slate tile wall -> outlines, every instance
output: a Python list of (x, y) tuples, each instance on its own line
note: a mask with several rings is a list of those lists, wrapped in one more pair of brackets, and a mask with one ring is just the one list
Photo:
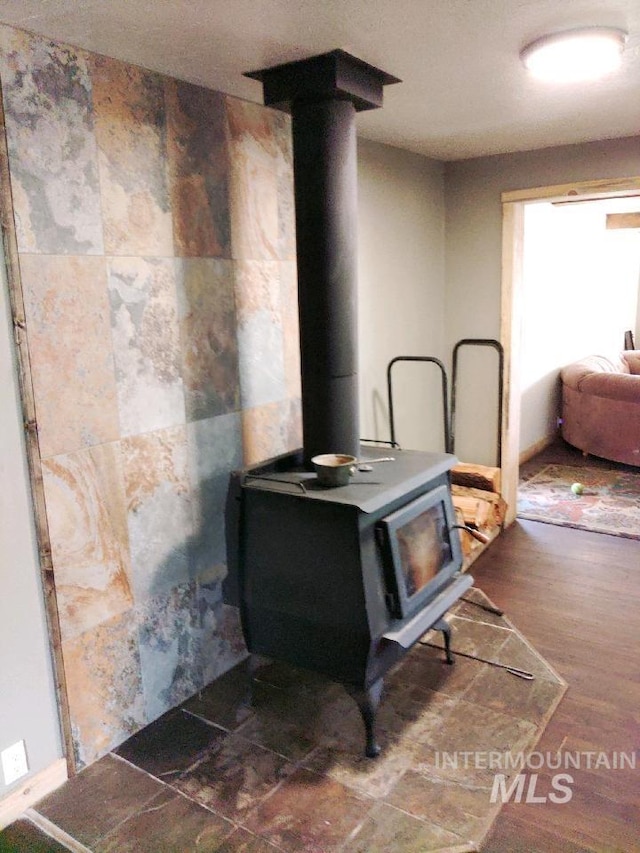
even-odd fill
[(245, 652), (235, 611), (221, 603), (221, 582), (226, 572), (223, 512), (229, 470), (299, 446), (301, 438), (292, 156), (288, 116), (187, 83), (4, 26), (0, 28), (0, 80), (3, 92), (13, 201), (47, 510), (77, 764), (88, 764), (233, 665)]

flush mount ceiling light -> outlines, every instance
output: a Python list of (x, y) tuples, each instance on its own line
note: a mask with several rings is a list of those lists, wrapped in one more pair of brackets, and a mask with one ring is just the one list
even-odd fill
[(542, 37), (527, 45), (521, 52), (520, 56), (527, 69), (538, 79), (550, 82), (573, 82), (597, 79), (613, 71), (619, 67), (627, 35), (622, 29), (603, 27), (589, 27), (566, 31)]

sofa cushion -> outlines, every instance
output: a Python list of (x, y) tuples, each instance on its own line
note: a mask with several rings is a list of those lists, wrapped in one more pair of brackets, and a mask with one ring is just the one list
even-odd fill
[(596, 374), (629, 374), (630, 370), (628, 362), (621, 356), (590, 355), (561, 369), (561, 378), (563, 383), (577, 390), (583, 390), (581, 386), (586, 377)]
[(577, 389), (581, 393), (596, 397), (632, 402), (640, 404), (640, 376), (624, 373), (617, 374), (603, 373), (590, 373), (581, 379)]

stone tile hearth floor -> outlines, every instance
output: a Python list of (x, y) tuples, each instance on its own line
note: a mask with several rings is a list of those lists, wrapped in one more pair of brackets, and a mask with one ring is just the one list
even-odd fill
[[(507, 620), (463, 600), (450, 611), (453, 649), (525, 669), (536, 676), (529, 682), (499, 668), (460, 656), (448, 667), (441, 650), (418, 644), (387, 677), (376, 724), (382, 753), (376, 760), (363, 757), (363, 726), (355, 703), (339, 685), (284, 664), (267, 662), (257, 671), (252, 704), (247, 703), (247, 674), (241, 664), (175, 710), (160, 718), (51, 794), (0, 835), (0, 852), (58, 853), (69, 849), (97, 853), (275, 853), (279, 851), (419, 853), (476, 851), (500, 809), (490, 796), (495, 770), (485, 769), (488, 753), (525, 753), (534, 747), (567, 686)], [(486, 603), (483, 593), (473, 588), (466, 597)], [(423, 640), (440, 644), (442, 635), (428, 634)]]

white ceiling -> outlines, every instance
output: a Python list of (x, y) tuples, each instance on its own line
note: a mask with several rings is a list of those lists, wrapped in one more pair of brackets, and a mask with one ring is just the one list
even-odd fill
[[(403, 80), (385, 89), (384, 109), (358, 114), (358, 131), (362, 136), (444, 160), (448, 160), (640, 134), (640, 0), (0, 0), (0, 21), (85, 48), (261, 103), (262, 85), (242, 76), (245, 72), (341, 48)], [(519, 60), (519, 51), (528, 41), (556, 30), (595, 25), (615, 26), (629, 31), (621, 72), (598, 83), (554, 87), (529, 80)]]

